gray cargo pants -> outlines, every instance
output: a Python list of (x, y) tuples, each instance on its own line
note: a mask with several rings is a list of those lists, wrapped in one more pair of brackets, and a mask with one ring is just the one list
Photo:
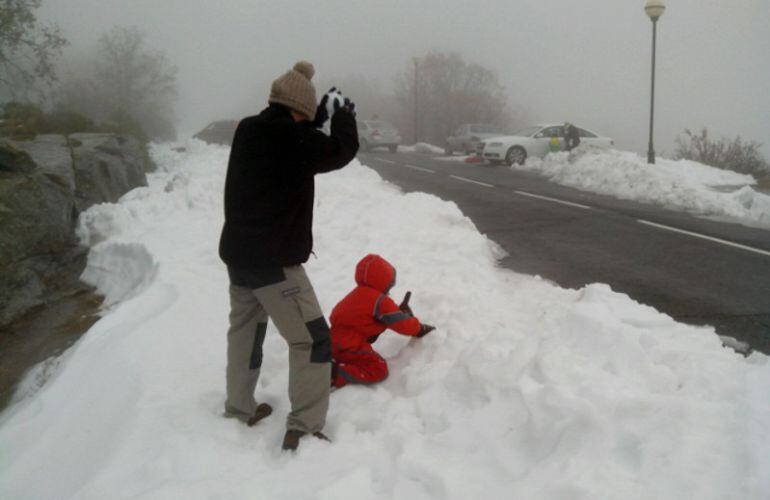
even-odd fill
[(324, 427), (329, 401), (331, 364), (330, 332), (313, 289), (302, 266), (298, 265), (293, 267), (250, 270), (229, 268), (231, 309), (229, 320), (226, 378), (227, 398), (225, 405), (226, 414), (250, 416), (254, 414), (257, 404), (254, 393), (262, 362), (262, 349), (269, 317), (289, 346), (289, 396), (291, 407), (287, 420), (287, 428), (312, 433), (320, 431)]

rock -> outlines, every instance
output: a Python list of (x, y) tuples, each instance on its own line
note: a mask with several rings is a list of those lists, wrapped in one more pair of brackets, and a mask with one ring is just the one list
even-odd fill
[(76, 182), (75, 202), (79, 211), (83, 211), (93, 204), (116, 201), (124, 194), (135, 187), (147, 185), (145, 172), (149, 169), (143, 147), (137, 140), (111, 134), (72, 134), (70, 138), (74, 173)]
[(57, 135), (40, 135), (29, 141), (18, 141), (0, 138), (0, 327), (57, 295), (70, 294), (87, 287), (77, 280), (85, 264), (86, 249), (80, 246), (74, 231), (79, 213), (95, 203), (115, 201), (133, 188), (147, 185), (145, 172), (152, 167), (144, 147), (136, 140), (111, 134), (75, 134), (68, 137)]
[(55, 182), (67, 188), (70, 192), (74, 194), (75, 184), (72, 156), (66, 137), (59, 135), (39, 135), (32, 141), (13, 141), (12, 146), (30, 156), (33, 167), (37, 169), (37, 173), (43, 174)]
[(27, 153), (22, 150), (18, 149), (7, 143), (0, 143), (0, 173), (25, 172), (31, 172), (36, 166)]
[(223, 120), (210, 123), (210, 124), (192, 137), (211, 144), (217, 144), (229, 146), (232, 144), (232, 139), (238, 124), (238, 121), (230, 120)]

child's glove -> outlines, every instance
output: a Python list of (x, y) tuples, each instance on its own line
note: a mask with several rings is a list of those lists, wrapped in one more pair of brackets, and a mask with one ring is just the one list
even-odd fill
[(423, 337), (432, 331), (435, 330), (435, 327), (431, 325), (423, 323), (421, 326), (421, 330), (420, 331), (417, 335), (417, 337)]

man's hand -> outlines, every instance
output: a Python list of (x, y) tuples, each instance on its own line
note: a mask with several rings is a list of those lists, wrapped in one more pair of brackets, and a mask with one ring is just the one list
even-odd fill
[(412, 311), (408, 303), (411, 297), (411, 291), (407, 291), (404, 297), (404, 298), (399, 306), (399, 310), (408, 314), (413, 317), (413, 315)]
[(423, 337), (432, 331), (435, 330), (435, 327), (431, 325), (423, 323), (421, 326), (421, 330), (420, 331), (417, 335), (417, 337)]
[(355, 103), (350, 100), (349, 98), (345, 97), (343, 102), (341, 105), (339, 101), (335, 99), (333, 103), (334, 107), (334, 111), (335, 113), (341, 109), (346, 111), (350, 113), (354, 117), (356, 116), (355, 107)]
[(312, 122), (312, 126), (316, 128), (322, 128), (325, 122), (330, 118), (329, 111), (328, 103), (330, 95), (335, 95), (340, 94), (336, 87), (332, 87), (322, 98), (316, 110), (316, 114)]

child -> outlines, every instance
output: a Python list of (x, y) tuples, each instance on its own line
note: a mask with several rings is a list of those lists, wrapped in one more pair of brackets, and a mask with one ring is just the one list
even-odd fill
[(358, 384), (370, 384), (382, 381), (388, 376), (387, 362), (372, 348), (372, 344), (385, 329), (389, 328), (403, 335), (422, 337), (436, 328), (422, 323), (413, 315), (408, 303), (412, 292), (407, 292), (402, 303), (398, 306), (388, 295), (389, 290), (395, 285), (396, 269), (379, 255), (369, 254), (356, 265), (355, 279), (358, 286), (336, 305), (331, 314), (332, 370), (332, 386), (341, 387), (349, 383)]

